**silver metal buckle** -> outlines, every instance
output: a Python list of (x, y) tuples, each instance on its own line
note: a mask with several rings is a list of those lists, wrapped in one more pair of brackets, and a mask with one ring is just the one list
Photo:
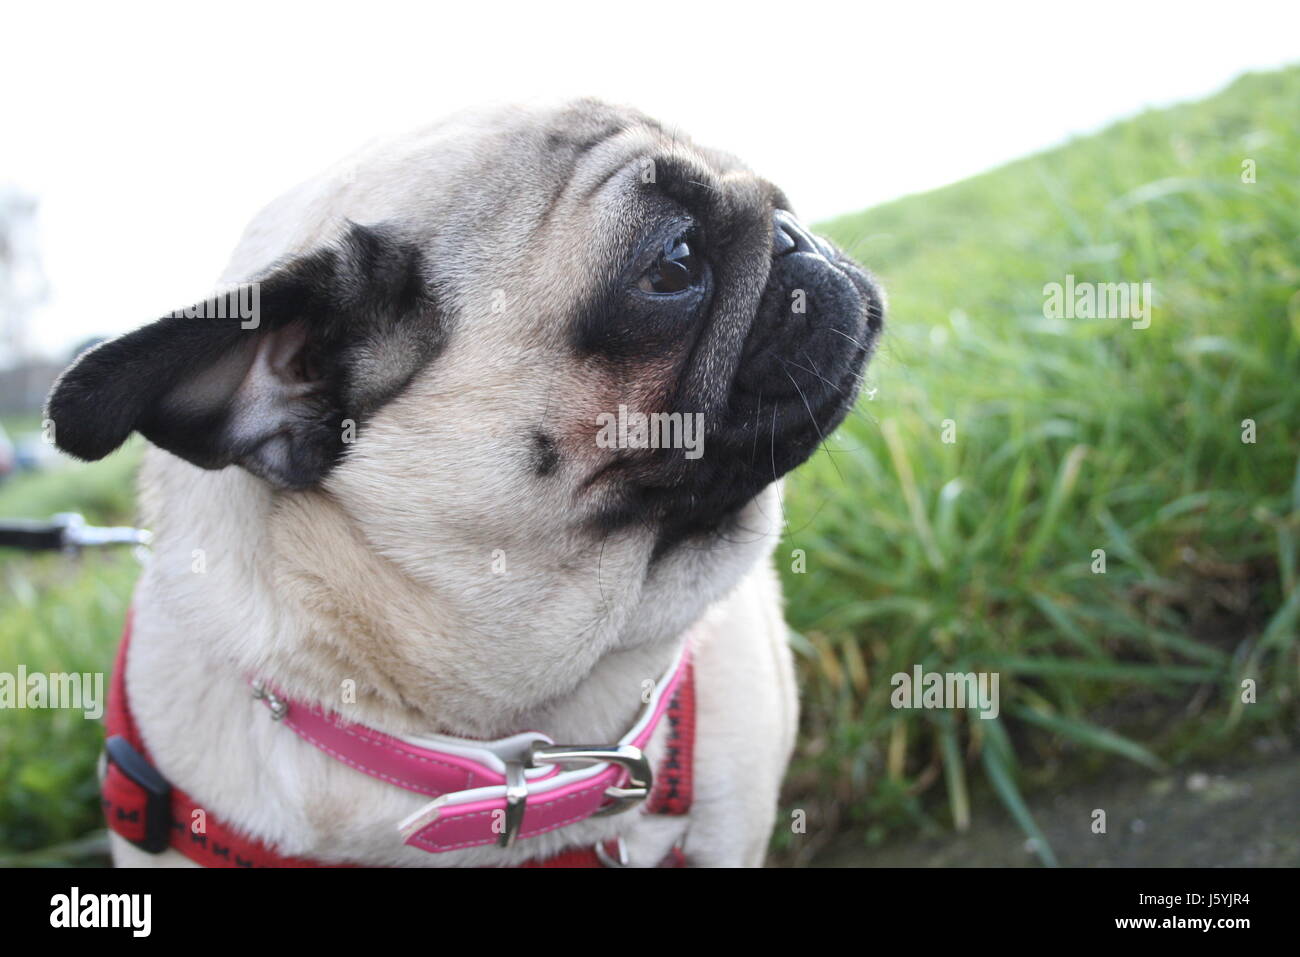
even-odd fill
[(614, 802), (596, 811), (593, 816), (606, 816), (622, 813), (649, 797), (653, 784), (653, 773), (650, 763), (641, 749), (632, 745), (599, 746), (577, 745), (534, 745), (527, 751), (523, 761), (507, 761), (506, 806), (504, 829), (498, 841), (498, 847), (508, 848), (513, 845), (521, 828), (527, 804), (528, 790), (524, 770), (542, 765), (611, 763), (621, 765), (628, 773), (627, 786), (610, 786), (604, 794)]
[(631, 745), (599, 746), (550, 745), (534, 748), (530, 754), (532, 765), (575, 763), (585, 764), (614, 763), (621, 765), (628, 773), (627, 787), (612, 786), (606, 789), (605, 796), (613, 799), (614, 803), (597, 811), (594, 816), (607, 816), (622, 813), (649, 797), (653, 782), (653, 772), (649, 762), (641, 749)]

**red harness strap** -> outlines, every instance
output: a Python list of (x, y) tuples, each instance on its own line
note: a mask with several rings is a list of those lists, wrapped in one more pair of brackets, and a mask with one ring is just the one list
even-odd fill
[[(129, 612), (117, 656), (105, 715), (107, 768), (100, 789), (108, 828), (152, 854), (172, 848), (206, 867), (344, 867), (286, 856), (257, 840), (238, 833), (209, 814), (186, 793), (170, 785), (153, 766), (130, 711), (125, 684), (125, 669), (131, 632), (131, 616)], [(688, 664), (686, 674), (667, 711), (669, 722), (667, 755), (644, 810), (650, 814), (685, 815), (691, 807), (695, 710), (693, 667)], [(602, 857), (612, 857), (610, 849), (580, 848), (564, 851), (549, 858), (524, 862), (521, 867), (585, 868), (606, 866)], [(658, 866), (685, 867), (685, 857), (677, 847)], [(201, 819), (203, 826), (197, 830), (192, 825)]]
[(657, 773), (652, 792), (647, 802), (646, 813), (681, 816), (689, 813), (693, 796), (693, 772), (695, 729), (695, 689), (692, 660), (688, 660), (684, 677), (679, 688), (670, 701), (667, 712), (669, 724), (666, 758)]

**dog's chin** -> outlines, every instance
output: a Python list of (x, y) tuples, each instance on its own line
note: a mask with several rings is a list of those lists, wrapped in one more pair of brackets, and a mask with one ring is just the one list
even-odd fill
[(703, 439), (694, 449), (668, 448), (623, 453), (596, 473), (616, 486), (606, 498), (601, 524), (618, 525), (634, 520), (658, 530), (661, 549), (688, 538), (729, 530), (738, 512), (767, 486), (807, 460), (851, 410), (883, 324), (883, 303), (878, 287), (864, 270), (826, 245), (813, 252), (798, 252), (775, 259), (747, 337), (743, 341), (724, 411), (704, 418)]

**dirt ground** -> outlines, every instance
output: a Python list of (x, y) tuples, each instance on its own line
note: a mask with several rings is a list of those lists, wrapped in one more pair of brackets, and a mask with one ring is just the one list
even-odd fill
[[(1088, 784), (1029, 804), (1062, 866), (1093, 867), (1300, 867), (1300, 755), (1285, 754), (1263, 759), (1157, 774), (1129, 774)], [(824, 850), (812, 864), (825, 867), (951, 867), (974, 866), (1011, 867), (1039, 866), (1023, 834), (1007, 816), (974, 820), (968, 832), (868, 848), (853, 834)], [(1093, 833), (1094, 810), (1106, 811), (1106, 833)]]

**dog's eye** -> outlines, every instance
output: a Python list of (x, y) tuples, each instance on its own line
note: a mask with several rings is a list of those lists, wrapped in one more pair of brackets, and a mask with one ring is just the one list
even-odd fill
[(653, 266), (638, 279), (638, 288), (647, 293), (669, 294), (683, 291), (693, 285), (699, 280), (702, 270), (702, 260), (692, 251), (692, 244), (697, 238), (688, 232), (667, 242)]

